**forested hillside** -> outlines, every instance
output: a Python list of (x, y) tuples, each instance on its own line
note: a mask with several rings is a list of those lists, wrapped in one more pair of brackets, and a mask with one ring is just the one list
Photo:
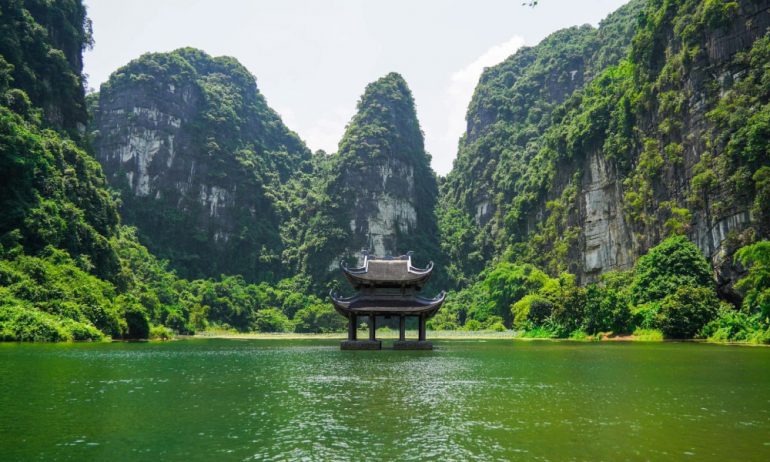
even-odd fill
[(533, 200), (531, 189), (548, 189), (547, 167), (538, 154), (543, 147), (546, 133), (561, 115), (553, 113), (572, 95), (594, 79), (609, 65), (615, 65), (626, 56), (637, 24), (637, 17), (646, 2), (642, 0), (634, 0), (602, 21), (598, 29), (587, 25), (558, 31), (534, 47), (524, 48), (498, 65), (485, 70), (475, 91), (467, 113), (467, 130), (460, 142), (458, 156), (442, 187), (440, 214), (444, 250), (450, 255), (452, 275), (460, 284), (479, 272), (491, 257), (501, 254), (512, 240), (524, 240), (528, 234), (512, 237), (511, 220), (530, 220), (533, 224), (542, 219), (542, 215), (524, 213), (519, 210), (524, 202)]
[[(0, 146), (0, 210), (0, 339), (43, 341), (162, 337), (213, 327), (268, 331), (295, 330), (313, 332), (338, 329), (343, 324), (329, 304), (310, 294), (307, 280), (300, 277), (271, 284), (249, 285), (241, 275), (191, 281), (180, 278), (138, 242), (136, 229), (121, 225), (116, 195), (108, 186), (99, 163), (91, 155), (88, 139), (80, 134), (86, 125), (81, 54), (90, 41), (89, 24), (80, 1), (61, 2), (13, 1), (0, 4)], [(308, 156), (300, 141), (276, 122), (275, 114), (266, 110), (271, 126), (263, 130), (291, 144), (293, 150), (283, 155), (277, 154), (274, 163), (260, 170), (252, 165), (250, 176), (271, 169), (286, 178)], [(180, 53), (209, 61), (202, 53), (186, 50)], [(252, 91), (250, 102), (258, 106), (263, 101)], [(223, 66), (243, 70), (227, 60), (217, 61)], [(240, 77), (254, 84), (251, 75), (241, 73)], [(256, 161), (244, 152), (242, 162)], [(214, 127), (199, 130), (210, 134)]]
[(434, 212), (438, 192), (435, 174), (430, 167), (430, 157), (425, 151), (423, 137), (416, 114), (412, 95), (404, 79), (396, 73), (392, 73), (368, 85), (358, 104), (357, 113), (350, 122), (335, 154), (317, 159), (319, 164), (312, 174), (311, 193), (304, 195), (305, 203), (297, 203), (291, 208), (297, 212), (284, 231), (292, 241), (290, 247), (295, 253), (287, 257), (297, 271), (310, 275), (315, 281), (327, 281), (333, 275), (339, 275), (338, 262), (343, 259), (357, 260), (362, 249), (367, 249), (380, 256), (405, 254), (408, 250), (415, 250), (417, 262), (426, 263), (428, 258), (440, 258), (437, 239), (437, 230)]
[(214, 57), (192, 48), (144, 55), (115, 71), (98, 93), (85, 98), (81, 53), (91, 43), (90, 26), (81, 1), (16, 0), (0, 4), (0, 338), (7, 340), (63, 340), (162, 337), (205, 330), (328, 332), (342, 329), (342, 322), (324, 296), (338, 281), (338, 261), (354, 261), (363, 247), (383, 256), (415, 251), (419, 265), (435, 259), (440, 269), (433, 286), (452, 289), (443, 308), (429, 324), (436, 329), (516, 329), (529, 336), (582, 338), (633, 334), (638, 338), (706, 338), (755, 342), (770, 342), (770, 111), (770, 0), (633, 0), (599, 24), (561, 30), (483, 72), (467, 112), (467, 125), (452, 172), (440, 179), (432, 171), (410, 89), (400, 74), (391, 73), (367, 85), (336, 153), (311, 153), (261, 96), (254, 77), (232, 57)]
[(278, 203), (283, 197), (283, 185), (293, 176), (308, 168), (310, 153), (301, 140), (285, 126), (258, 91), (254, 77), (232, 57), (211, 57), (202, 51), (188, 48), (168, 53), (147, 54), (117, 70), (94, 97), (92, 132), (95, 152), (113, 187), (121, 192), (121, 212), (125, 223), (136, 226), (142, 240), (153, 253), (169, 260), (171, 266), (187, 277), (210, 277), (222, 274), (239, 274), (250, 281), (273, 281), (286, 274), (281, 263), (282, 244), (279, 233), (281, 218)]
[[(723, 298), (739, 304), (744, 292), (735, 283), (746, 272), (740, 255), (759, 254), (748, 250), (736, 257), (736, 249), (768, 237), (769, 216), (766, 208), (768, 156), (768, 53), (770, 14), (768, 1), (651, 1), (644, 5), (634, 1), (606, 20), (596, 32), (575, 29), (558, 32), (531, 49), (524, 50), (483, 74), (468, 112), (468, 130), (461, 142), (456, 166), (442, 187), (441, 223), (444, 248), (460, 266), (452, 268), (457, 282), (480, 281), (456, 297), (454, 309), (462, 322), (467, 315), (485, 322), (491, 311), (509, 322), (529, 322), (559, 336), (572, 332), (620, 331), (618, 326), (587, 327), (600, 306), (629, 305), (635, 317), (624, 329), (661, 328), (668, 321), (665, 305), (692, 311), (684, 317), (696, 318), (700, 306), (708, 307), (698, 329), (716, 316), (715, 287)], [(707, 268), (711, 277), (686, 284), (689, 288), (707, 286), (711, 302), (677, 285), (661, 291), (651, 279), (638, 280), (648, 271), (667, 273), (670, 268), (641, 269), (643, 261), (678, 264), (676, 274)], [(520, 285), (537, 272), (559, 278), (560, 295), (539, 293), (541, 282), (511, 292), (510, 284)], [(694, 248), (707, 258), (692, 268), (675, 261), (645, 257), (659, 252), (676, 255)], [(767, 329), (767, 310), (749, 302), (741, 313), (754, 316), (756, 329)], [(482, 262), (495, 257), (499, 263), (478, 279), (474, 277)], [(628, 45), (613, 31), (634, 30), (627, 53), (617, 51)], [(474, 255), (475, 261), (457, 258), (465, 254)], [(639, 293), (651, 290), (657, 295), (640, 297)], [(604, 294), (592, 302), (591, 291)]]

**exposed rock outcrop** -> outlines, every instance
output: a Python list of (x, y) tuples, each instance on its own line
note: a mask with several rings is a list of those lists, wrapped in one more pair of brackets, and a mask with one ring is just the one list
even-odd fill
[(404, 79), (396, 73), (392, 73), (368, 85), (358, 105), (358, 111), (351, 121), (339, 145), (339, 151), (326, 159), (328, 176), (322, 182), (320, 196), (329, 198), (308, 221), (309, 225), (303, 232), (303, 241), (308, 245), (305, 257), (309, 260), (310, 272), (321, 278), (321, 274), (337, 274), (336, 265), (341, 258), (351, 260), (359, 257), (363, 247), (380, 256), (400, 255), (410, 250), (418, 251), (417, 259), (439, 258), (438, 236), (434, 213), (437, 195), (437, 180), (430, 166), (430, 156), (425, 152), (423, 136), (417, 118), (411, 93)]
[[(753, 121), (760, 132), (763, 125), (745, 114), (729, 115), (732, 107), (759, 117), (767, 110), (767, 97), (761, 84), (767, 45), (762, 42), (770, 26), (770, 2), (747, 0), (736, 2), (631, 2), (602, 23), (598, 31), (571, 29), (557, 33), (532, 48), (523, 50), (497, 66), (484, 71), (468, 113), (468, 127), (455, 165), (442, 188), (442, 213), (462, 213), (477, 227), (466, 244), (489, 259), (507, 249), (511, 255), (538, 263), (552, 272), (570, 270), (584, 283), (595, 281), (602, 272), (630, 269), (638, 257), (671, 233), (686, 233), (713, 263), (721, 293), (732, 298), (731, 285), (739, 274), (731, 256), (739, 246), (768, 235), (768, 216), (754, 200), (763, 184), (758, 171), (769, 162), (765, 149), (768, 140), (741, 133), (740, 123)], [(619, 59), (629, 51), (626, 62)]]
[(269, 108), (258, 90), (253, 76), (232, 58), (213, 58), (198, 50), (181, 49), (170, 53), (147, 54), (115, 72), (101, 89), (93, 123), (95, 152), (112, 184), (122, 191), (124, 221), (138, 227), (141, 237), (156, 254), (169, 259), (173, 267), (188, 277), (216, 276), (220, 274), (241, 274), (250, 280), (270, 279), (281, 273), (280, 256), (282, 246), (278, 232), (280, 221), (275, 202), (282, 184), (296, 171), (303, 168), (310, 154), (298, 137), (284, 126), (277, 114)]

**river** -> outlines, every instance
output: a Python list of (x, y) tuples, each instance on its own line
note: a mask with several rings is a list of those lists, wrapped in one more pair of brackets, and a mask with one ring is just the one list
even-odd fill
[(437, 341), (435, 351), (340, 351), (336, 340), (248, 340), (192, 339), (162, 343), (0, 344), (0, 458), (4, 461), (161, 460), (165, 461), (226, 460), (242, 461), (285, 460), (480, 460), (713, 460), (770, 461), (770, 349), (687, 343), (566, 342), (493, 340)]

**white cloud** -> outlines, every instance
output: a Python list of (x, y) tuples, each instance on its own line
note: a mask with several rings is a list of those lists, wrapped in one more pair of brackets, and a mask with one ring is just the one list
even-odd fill
[(447, 173), (451, 168), (451, 163), (456, 155), (457, 147), (457, 142), (464, 132), (466, 127), (465, 120), (465, 114), (476, 86), (484, 68), (498, 64), (514, 53), (524, 45), (525, 41), (521, 36), (515, 35), (508, 40), (490, 48), (475, 60), (451, 75), (449, 84), (446, 89), (447, 97), (447, 120), (446, 131), (443, 138), (441, 151), (449, 153), (449, 156), (434, 158), (434, 168), (441, 174)]

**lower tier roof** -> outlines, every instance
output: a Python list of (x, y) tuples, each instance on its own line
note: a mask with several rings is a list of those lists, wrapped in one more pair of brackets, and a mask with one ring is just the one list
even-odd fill
[(423, 315), (430, 317), (436, 313), (445, 300), (446, 293), (442, 291), (437, 297), (431, 299), (415, 295), (404, 296), (382, 295), (364, 295), (360, 294), (350, 297), (339, 297), (334, 291), (330, 295), (335, 309), (346, 318), (352, 315)]

